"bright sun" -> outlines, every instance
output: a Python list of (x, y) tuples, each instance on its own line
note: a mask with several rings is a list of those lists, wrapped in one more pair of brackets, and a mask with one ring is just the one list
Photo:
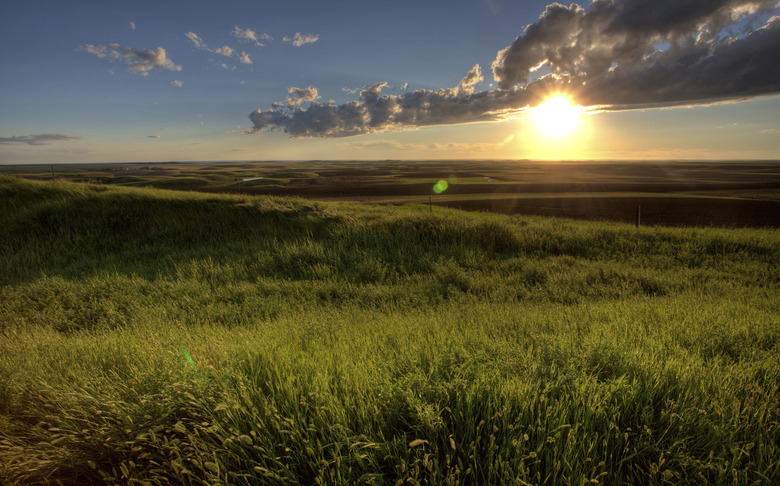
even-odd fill
[(573, 133), (579, 122), (579, 118), (583, 108), (572, 104), (568, 97), (561, 95), (555, 95), (536, 107), (532, 109), (532, 117), (541, 133), (545, 136), (553, 138), (558, 138), (567, 136)]

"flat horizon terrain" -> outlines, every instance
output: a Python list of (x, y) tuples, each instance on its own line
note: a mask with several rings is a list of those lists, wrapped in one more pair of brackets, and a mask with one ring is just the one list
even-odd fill
[[(226, 193), (303, 197), (314, 200), (363, 202), (385, 204), (427, 203), (475, 211), (548, 216), (578, 219), (635, 222), (637, 205), (641, 208), (641, 222), (648, 226), (780, 227), (780, 162), (776, 161), (547, 162), (531, 161), (424, 161), (353, 161), (174, 163), (58, 164), (53, 166), (54, 178), (115, 185)], [(10, 166), (0, 166), (0, 173), (41, 180), (52, 179), (52, 165)], [(440, 181), (448, 182), (446, 188), (438, 193), (433, 188)]]
[[(575, 484), (780, 484), (780, 232), (775, 229), (678, 228), (464, 211), (418, 204), (385, 206), (260, 195), (209, 193), (0, 176), (0, 377), (0, 484), (45, 484), (392, 485)], [(255, 166), (234, 168), (247, 176), (265, 173)], [(186, 170), (216, 170), (195, 165)]]

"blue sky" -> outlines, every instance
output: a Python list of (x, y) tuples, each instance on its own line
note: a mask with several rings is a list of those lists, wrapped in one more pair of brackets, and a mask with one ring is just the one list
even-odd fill
[[(777, 0), (657, 2), (648, 15), (644, 0), (582, 2), (580, 7), (547, 7), (550, 2), (493, 0), (354, 2), (228, 0), (224, 1), (89, 1), (71, 2), (31, 0), (4, 5), (0, 33), (0, 163), (116, 162), (184, 160), (408, 159), (425, 158), (645, 159), (780, 158), (780, 73), (770, 67), (780, 56)], [(572, 135), (550, 141), (539, 135), (528, 108), (540, 102), (538, 87), (569, 88), (576, 101), (591, 108)], [(645, 39), (644, 51), (626, 51), (625, 39)], [(615, 58), (598, 68), (594, 57), (608, 51)], [(693, 54), (701, 58), (689, 68), (674, 67)], [(669, 41), (684, 47), (687, 58), (669, 48)], [(753, 65), (738, 60), (753, 57), (764, 62)], [(573, 46), (578, 57), (566, 57)], [(718, 28), (709, 41), (705, 34)]]

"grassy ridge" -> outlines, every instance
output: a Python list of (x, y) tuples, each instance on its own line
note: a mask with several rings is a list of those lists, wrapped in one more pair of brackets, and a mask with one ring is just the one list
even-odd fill
[(394, 208), (315, 203), (306, 200), (186, 194), (154, 190), (26, 181), (0, 178), (0, 388), (0, 480), (17, 485), (58, 480), (65, 483), (234, 484), (491, 484), (676, 483), (723, 484), (780, 482), (780, 357), (780, 303), (778, 299), (780, 236), (777, 231), (634, 228), (628, 226), (467, 213), (420, 207)]

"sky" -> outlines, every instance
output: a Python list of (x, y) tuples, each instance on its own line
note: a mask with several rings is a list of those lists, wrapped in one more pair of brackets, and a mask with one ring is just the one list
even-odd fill
[[(92, 1), (30, 0), (4, 3), (0, 20), (0, 164), (187, 161), (448, 159), (637, 160), (780, 159), (780, 0), (597, 0), (565, 5), (533, 0), (397, 0), (393, 2), (220, 0)], [(536, 107), (561, 94), (580, 107), (573, 131), (549, 134), (539, 127)]]

